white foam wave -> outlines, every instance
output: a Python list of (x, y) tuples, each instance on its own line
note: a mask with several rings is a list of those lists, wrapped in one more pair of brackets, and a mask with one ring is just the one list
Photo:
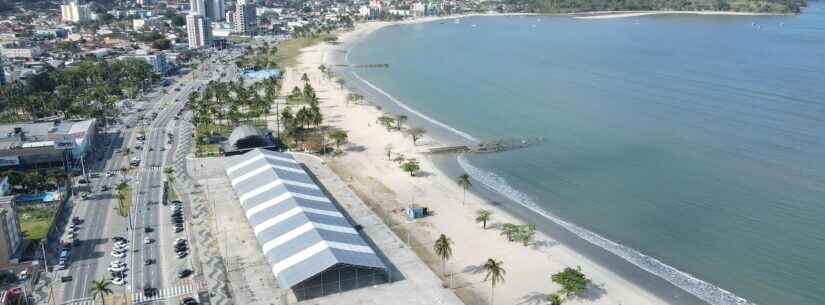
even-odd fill
[(374, 85), (361, 77), (356, 72), (352, 72), (353, 76), (368, 86), (386, 97), (395, 104), (406, 111), (415, 115), (428, 122), (445, 129), (465, 139), (474, 143), (478, 143), (481, 141), (473, 136), (463, 131), (457, 129), (441, 122), (422, 113), (421, 113), (405, 104), (380, 88)]
[(719, 287), (713, 285), (661, 262), (655, 258), (643, 254), (633, 249), (607, 239), (595, 233), (563, 220), (542, 209), (527, 195), (510, 186), (504, 178), (494, 173), (482, 170), (470, 164), (463, 155), (458, 157), (458, 162), (462, 169), (475, 179), (479, 181), (486, 187), (518, 203), (536, 213), (563, 227), (579, 237), (620, 257), (638, 267), (657, 276), (713, 305), (757, 305), (749, 301)]

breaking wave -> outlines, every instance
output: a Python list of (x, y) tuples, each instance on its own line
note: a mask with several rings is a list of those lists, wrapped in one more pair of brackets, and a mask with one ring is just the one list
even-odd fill
[(494, 173), (480, 169), (470, 164), (463, 155), (458, 157), (458, 162), (462, 169), (489, 189), (496, 192), (559, 225), (581, 238), (625, 260), (642, 269), (655, 275), (713, 305), (757, 305), (728, 291), (704, 281), (633, 249), (605, 238), (595, 233), (563, 220), (542, 209), (526, 194), (517, 190), (508, 184), (504, 178)]

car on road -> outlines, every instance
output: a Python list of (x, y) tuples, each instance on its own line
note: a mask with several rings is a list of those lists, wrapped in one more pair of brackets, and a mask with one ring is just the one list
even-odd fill
[(72, 218), (72, 223), (75, 224), (80, 225), (78, 224), (82, 223), (82, 219), (76, 216)]
[(153, 240), (151, 238), (147, 237), (145, 237), (144, 240), (144, 244), (149, 244), (153, 242)]
[(120, 286), (124, 285), (126, 282), (124, 278), (118, 277), (114, 277), (111, 282), (113, 284)]
[(183, 244), (187, 243), (187, 240), (183, 238), (176, 238), (175, 242), (173, 243), (178, 244)]
[(124, 242), (128, 241), (124, 238), (119, 236), (115, 236), (111, 238), (116, 242)]
[(184, 278), (192, 274), (192, 270), (188, 269), (180, 269), (182, 270), (178, 270), (176, 274), (178, 278)]
[(114, 273), (118, 273), (126, 270), (126, 267), (124, 266), (109, 266), (107, 270)]
[(154, 261), (155, 260), (149, 259), (145, 259), (144, 261), (144, 265), (151, 265)]
[(182, 252), (177, 252), (177, 255), (176, 253), (177, 258), (182, 259), (180, 258), (184, 258), (188, 255), (187, 251), (180, 251)]
[(149, 233), (153, 231), (154, 230), (150, 227), (144, 227), (144, 231), (145, 233)]
[(111, 252), (111, 255), (116, 258), (122, 258), (126, 257), (126, 253), (124, 252)]
[(187, 298), (183, 298), (180, 304), (183, 305), (197, 305), (198, 303), (194, 298), (190, 297), (185, 297)]
[(158, 289), (150, 287), (146, 287), (143, 289), (143, 293), (144, 297), (154, 297), (156, 294)]
[(182, 230), (184, 230), (182, 226), (179, 226), (175, 227), (175, 233), (179, 233), (184, 231)]

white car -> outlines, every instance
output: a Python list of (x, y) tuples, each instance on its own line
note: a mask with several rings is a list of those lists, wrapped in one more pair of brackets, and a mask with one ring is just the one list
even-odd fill
[(111, 250), (114, 252), (126, 252), (128, 251), (128, 247), (115, 247)]
[(126, 282), (124, 278), (123, 278), (116, 277), (112, 279), (111, 283), (121, 286), (125, 284)]
[(148, 244), (152, 243), (152, 239), (148, 237), (145, 237), (144, 239), (144, 243), (147, 244)]
[(111, 255), (116, 258), (122, 258), (126, 257), (126, 253), (124, 252), (111, 252)]
[(127, 270), (125, 266), (120, 266), (114, 267), (110, 266), (108, 269), (108, 271), (113, 272), (119, 272)]
[(126, 264), (119, 260), (115, 260), (110, 263), (111, 268), (112, 267), (114, 267), (125, 266)]

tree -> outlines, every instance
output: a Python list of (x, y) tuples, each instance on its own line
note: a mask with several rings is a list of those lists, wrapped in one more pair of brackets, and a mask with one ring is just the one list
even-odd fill
[(391, 117), (386, 115), (381, 115), (377, 120), (379, 123), (380, 124), (389, 130), (393, 124), (395, 120), (395, 119)]
[(483, 270), (487, 272), (486, 273), (484, 281), (491, 280), (491, 285), (490, 304), (492, 305), (494, 300), (494, 289), (497, 284), (504, 282), (504, 275), (506, 274), (506, 270), (503, 269), (503, 262), (499, 260), (498, 261), (490, 257), (483, 266)]
[(567, 267), (561, 272), (552, 275), (551, 278), (553, 282), (558, 284), (562, 287), (559, 292), (563, 294), (567, 297), (577, 295), (585, 291), (590, 281), (581, 271), (581, 267), (579, 266), (575, 269)]
[(474, 220), (478, 223), (482, 223), (484, 229), (486, 230), (486, 225), (489, 220), (491, 220), (492, 214), (492, 212), (483, 209), (479, 209), (477, 212), (477, 216)]
[(461, 186), (463, 190), (463, 198), (462, 203), (463, 205), (466, 201), (466, 192), (471, 186), (470, 177), (467, 173), (460, 175), (458, 178), (458, 182), (459, 186)]
[(505, 223), (504, 225), (503, 223), (501, 235), (506, 235), (508, 240), (508, 241), (512, 241), (515, 239), (513, 238), (519, 231), (519, 226), (511, 223)]
[(400, 114), (402, 115), (397, 115), (395, 118), (396, 124), (396, 128), (399, 130), (403, 129), (402, 128), (402, 124), (408, 120), (408, 118), (406, 115)]
[(105, 296), (112, 294), (112, 290), (108, 287), (111, 283), (110, 281), (103, 279), (99, 280), (92, 280), (92, 288), (89, 290), (92, 294), (93, 300), (100, 298), (102, 305), (105, 305)]
[(329, 137), (335, 142), (337, 151), (340, 151), (340, 145), (346, 142), (348, 137), (348, 135), (345, 131), (341, 130), (332, 130), (334, 131), (330, 132)]
[(532, 239), (535, 234), (536, 228), (534, 224), (527, 224), (519, 226), (515, 235), (516, 239), (522, 242), (523, 246), (527, 246)]
[(170, 48), (171, 46), (171, 41), (167, 39), (163, 38), (160, 39), (156, 40), (155, 40), (151, 43), (152, 48), (160, 50), (166, 50)]
[(446, 261), (450, 259), (452, 255), (452, 251), (451, 244), (453, 243), (451, 239), (446, 236), (445, 234), (441, 234), (439, 238), (435, 242), (433, 248), (436, 254), (442, 261), (442, 272), (446, 277)]
[(385, 146), (385, 153), (389, 161), (391, 159), (393, 148), (394, 150), (394, 146), (390, 143)]
[(420, 170), (420, 167), (418, 162), (414, 159), (407, 159), (406, 162), (402, 163), (400, 167), (403, 171), (408, 172), (411, 176), (415, 176), (415, 173)]
[(340, 78), (337, 78), (335, 82), (339, 85), (340, 89), (343, 89), (343, 87), (346, 82), (344, 79)]
[(309, 78), (307, 74), (305, 73), (304, 72), (301, 78), (302, 81), (308, 84), (309, 82)]
[(414, 146), (415, 145), (416, 145), (418, 140), (421, 138), (426, 131), (425, 129), (418, 127), (414, 127), (416, 128), (411, 128), (406, 131), (407, 134), (412, 138)]
[(186, 21), (184, 17), (178, 14), (175, 14), (171, 16), (170, 20), (172, 24), (173, 25), (178, 27), (186, 25)]
[(550, 303), (550, 305), (562, 305), (562, 299), (559, 294), (555, 293), (553, 293), (548, 296), (548, 300)]
[(321, 64), (318, 68), (322, 73), (326, 72), (327, 68), (325, 65)]

